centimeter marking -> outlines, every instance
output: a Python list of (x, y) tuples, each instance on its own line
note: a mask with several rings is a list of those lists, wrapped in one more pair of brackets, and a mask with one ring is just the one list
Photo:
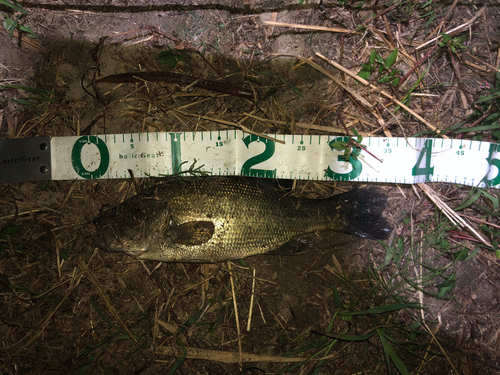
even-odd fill
[[(360, 148), (352, 148), (347, 157), (339, 142), (346, 142), (349, 138), (330, 135), (296, 135), (268, 134), (265, 138), (235, 130), (221, 130), (208, 132), (138, 133), (72, 137), (50, 137), (50, 180), (130, 178), (130, 169), (136, 177), (160, 176), (188, 170), (192, 166), (213, 175), (239, 175), (256, 177), (333, 181), (351, 181), (398, 183), (404, 184), (430, 181), (455, 183), (483, 187), (500, 187), (500, 148), (498, 144), (477, 141), (440, 139), (370, 137), (363, 140), (367, 150), (381, 160), (381, 163)], [(23, 156), (14, 155), (19, 146), (3, 147), (1, 142), (30, 142), (31, 147), (36, 144), (36, 138), (23, 140), (0, 140), (0, 174), (16, 163), (16, 171), (23, 166)], [(24, 180), (17, 178), (3, 180), (11, 182)], [(271, 139), (286, 142), (282, 144)]]

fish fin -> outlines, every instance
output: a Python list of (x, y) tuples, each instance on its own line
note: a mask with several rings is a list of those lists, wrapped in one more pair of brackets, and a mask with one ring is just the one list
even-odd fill
[(299, 255), (304, 253), (308, 253), (312, 248), (314, 244), (313, 235), (311, 234), (305, 234), (291, 239), (277, 248), (263, 254), (268, 255), (273, 255), (292, 256)]
[(381, 240), (389, 238), (392, 230), (387, 220), (382, 214), (386, 206), (387, 198), (378, 188), (369, 188), (367, 189), (354, 189), (348, 192), (332, 197), (339, 200), (339, 209), (341, 213), (344, 226), (341, 230), (341, 232), (363, 238)]
[(210, 221), (191, 221), (193, 222), (188, 222), (169, 228), (166, 234), (170, 237), (173, 243), (176, 244), (192, 246), (204, 244), (211, 239), (214, 233), (215, 225)]

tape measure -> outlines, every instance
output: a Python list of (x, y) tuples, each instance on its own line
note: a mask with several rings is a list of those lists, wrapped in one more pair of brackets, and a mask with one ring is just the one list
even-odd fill
[(409, 184), (430, 181), (499, 188), (500, 182), (500, 145), (487, 142), (451, 139), (397, 138), (369, 137), (362, 140), (367, 151), (354, 147), (348, 155), (341, 149), (336, 149), (341, 141), (349, 141), (348, 137), (329, 135), (289, 135), (277, 134), (255, 135), (236, 130), (223, 130), (204, 132), (142, 133), (0, 140), (0, 180), (6, 182), (47, 180), (106, 179), (129, 178), (131, 170), (135, 177), (152, 177), (168, 175), (187, 170), (193, 166), (212, 175), (227, 176), (239, 175), (266, 178), (295, 179), (305, 180), (377, 182)]

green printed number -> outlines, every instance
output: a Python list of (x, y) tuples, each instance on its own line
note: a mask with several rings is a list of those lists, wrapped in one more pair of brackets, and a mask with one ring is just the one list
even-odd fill
[(261, 137), (254, 135), (249, 135), (243, 139), (243, 141), (248, 149), (249, 145), (253, 142), (261, 142), (265, 144), (265, 150), (261, 153), (248, 159), (243, 165), (241, 171), (241, 175), (255, 177), (276, 178), (276, 169), (272, 170), (264, 169), (253, 169), (252, 167), (265, 161), (269, 159), (274, 155), (275, 149), (275, 142), (271, 140)]
[[(415, 176), (425, 175), (426, 180), (429, 180), (430, 175), (433, 175), (434, 171), (434, 167), (431, 167), (432, 142), (432, 139), (427, 139), (424, 144), (424, 146), (421, 151), (417, 161), (415, 165), (412, 169), (412, 175)], [(421, 162), (425, 155), (425, 166), (421, 167)]]
[[(357, 158), (361, 152), (361, 148), (353, 148), (349, 157), (347, 161), (345, 155), (338, 155), (337, 161), (342, 162), (347, 162), (352, 165), (352, 171), (345, 173), (339, 173), (335, 172), (328, 166), (324, 176), (335, 180), (339, 180), (343, 181), (352, 180), (356, 178), (361, 174), (362, 170), (362, 164)], [(329, 142), (330, 150), (335, 150), (332, 146), (334, 143), (339, 141), (348, 142), (350, 137), (338, 137)]]
[(487, 159), (486, 159), (489, 164), (490, 168), (494, 165), (497, 169), (497, 173), (495, 177), (491, 179), (486, 179), (485, 177), (485, 184), (490, 187), (493, 186), (500, 184), (500, 160), (498, 159), (493, 158), (493, 153), (497, 151), (498, 151), (499, 145), (494, 144), (490, 144), (489, 153), (489, 155)]
[[(76, 173), (83, 178), (88, 179), (97, 179), (104, 175), (108, 169), (109, 165), (110, 157), (108, 148), (105, 142), (96, 136), (82, 136), (74, 143), (71, 155), (71, 162)], [(89, 145), (91, 144), (95, 145), (98, 149), (100, 156), (100, 163), (97, 169), (90, 171), (83, 166), (81, 159), (82, 150), (85, 145)]]

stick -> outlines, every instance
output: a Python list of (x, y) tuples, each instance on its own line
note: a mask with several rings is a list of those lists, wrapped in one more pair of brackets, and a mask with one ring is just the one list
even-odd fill
[(250, 303), (249, 313), (247, 327), (247, 331), (250, 331), (252, 315), (254, 302), (255, 290), (255, 284), (256, 280), (255, 276), (256, 274), (256, 270), (254, 267), (253, 272), (252, 292)]
[(325, 60), (338, 69), (346, 73), (361, 83), (379, 92), (380, 94), (393, 101), (404, 109), (423, 123), (432, 130), (443, 137), (443, 138), (450, 138), (440, 132), (441, 131), (427, 121), (404, 104), (389, 94), (375, 86), (371, 84), (367, 81), (334, 61), (328, 59), (320, 53), (316, 52), (317, 56)]
[(239, 128), (245, 132), (251, 134), (267, 139), (273, 141), (283, 144), (285, 144), (285, 142), (260, 133), (255, 132), (240, 124), (229, 121), (224, 120), (200, 115), (177, 110), (173, 110), (171, 111), (176, 111), (184, 115), (196, 117), (211, 121), (216, 122), (235, 127)]
[(352, 30), (344, 29), (319, 26), (311, 25), (307, 25), (287, 23), (269, 21), (265, 21), (263, 25), (273, 26), (277, 26), (293, 28), (306, 29), (311, 30), (326, 31), (343, 33), (354, 34), (360, 34), (362, 33)]
[(234, 306), (235, 314), (236, 325), (238, 338), (239, 356), (239, 363), (240, 369), (242, 368), (243, 358), (242, 351), (241, 338), (241, 334), (239, 321), (237, 305), (235, 292), (233, 276), (231, 271), (232, 269), (231, 264), (232, 263), (228, 262), (228, 268), (230, 272), (230, 278), (232, 293), (233, 302)]

